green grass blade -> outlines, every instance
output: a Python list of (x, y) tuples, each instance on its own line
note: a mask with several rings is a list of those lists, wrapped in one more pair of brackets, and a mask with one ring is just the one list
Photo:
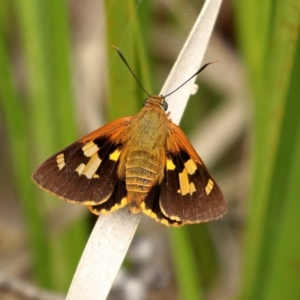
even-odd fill
[[(297, 260), (298, 256), (294, 250), (298, 248), (295, 244), (291, 234), (283, 232), (283, 228), (292, 230), (291, 219), (297, 227), (292, 211), (298, 207), (294, 197), (300, 193), (293, 184), (297, 175), (294, 166), (295, 154), (298, 148), (299, 138), (299, 108), (297, 97), (300, 91), (295, 82), (296, 74), (299, 69), (299, 44), (300, 6), (299, 1), (269, 1), (267, 11), (272, 14), (264, 16), (263, 24), (268, 28), (265, 41), (258, 39), (255, 45), (248, 41), (245, 33), (249, 31), (252, 37), (257, 31), (255, 26), (244, 28), (241, 34), (242, 44), (263, 49), (255, 59), (259, 62), (262, 56), (263, 60), (260, 71), (251, 61), (249, 48), (245, 52), (251, 71), (250, 78), (256, 77), (260, 79), (253, 86), (255, 106), (254, 124), (255, 128), (253, 153), (252, 157), (253, 165), (251, 200), (249, 207), (248, 229), (246, 237), (246, 249), (244, 283), (244, 289), (242, 293), (242, 299), (281, 299), (289, 295), (294, 295), (298, 293), (298, 289), (294, 283), (293, 272), (289, 269), (291, 261)], [(257, 16), (243, 10), (241, 6), (237, 5), (237, 13), (242, 14), (236, 19), (246, 23)], [(260, 4), (249, 0), (256, 10), (261, 8)], [(292, 279), (289, 283), (278, 285), (284, 278)], [(243, 17), (249, 21), (242, 21)], [(258, 74), (253, 70), (258, 69)], [(289, 210), (291, 215), (286, 214)], [(281, 292), (278, 291), (280, 285)]]
[(26, 126), (27, 118), (21, 98), (16, 91), (13, 75), (11, 71), (10, 58), (8, 52), (7, 46), (4, 41), (4, 33), (0, 32), (0, 74), (1, 78), (0, 85), (1, 108), (3, 112), (5, 126), (8, 138), (9, 149), (11, 154), (11, 170), (13, 171), (15, 180), (14, 184), (20, 199), (21, 208), (25, 216), (25, 224), (27, 227), (28, 237), (28, 241), (30, 245), (33, 267), (36, 272), (36, 277), (39, 283), (45, 285), (49, 285), (51, 279), (48, 272), (44, 272), (44, 268), (48, 269), (50, 268), (48, 260), (44, 261), (48, 256), (48, 252), (47, 243), (45, 239), (46, 232), (43, 220), (39, 217), (40, 213), (39, 207), (35, 201), (35, 191), (30, 179), (32, 166), (30, 159), (31, 155), (30, 150), (30, 143), (28, 138), (29, 132)]
[(198, 274), (198, 270), (195, 256), (191, 242), (188, 236), (187, 228), (184, 227), (177, 229), (170, 228), (169, 232), (170, 236), (170, 241), (172, 252), (174, 267), (176, 271), (175, 273), (177, 278), (178, 288), (180, 296), (180, 299), (191, 300), (199, 300), (203, 299), (201, 292), (202, 288), (200, 279)]
[(298, 243), (298, 234), (296, 229), (300, 227), (300, 221), (299, 217), (300, 205), (299, 199), (300, 193), (300, 187), (299, 183), (300, 173), (300, 161), (299, 157), (300, 145), (300, 131), (299, 80), (300, 56), (300, 38), (298, 44), (298, 49), (290, 82), (285, 108), (285, 113), (281, 128), (280, 139), (275, 161), (271, 186), (268, 199), (269, 204), (262, 248), (261, 260), (262, 282), (257, 283), (257, 287), (262, 294), (262, 299), (296, 299), (300, 296), (299, 275), (298, 270), (300, 258), (300, 243)]
[[(58, 202), (43, 192), (38, 191), (30, 179), (33, 169), (47, 157), (75, 139), (75, 129), (73, 101), (70, 66), (70, 40), (67, 7), (66, 2), (58, 0), (48, 2), (16, 0), (13, 7), (18, 20), (19, 32), (21, 39), (21, 53), (25, 62), (25, 82), (26, 86), (24, 99), (15, 99), (11, 101), (8, 95), (4, 100), (10, 101), (7, 107), (7, 124), (12, 124), (6, 128), (12, 131), (10, 144), (13, 152), (22, 149), (22, 156), (15, 154), (16, 163), (15, 174), (17, 182), (21, 182), (22, 186), (18, 188), (31, 245), (35, 276), (43, 286), (66, 290), (84, 244), (86, 232), (86, 225), (78, 223), (79, 231), (71, 228), (67, 233), (62, 233), (54, 239), (48, 239), (48, 234), (46, 230), (46, 213)], [(65, 276), (58, 279), (57, 272), (58, 268), (64, 270)], [(12, 94), (17, 95), (17, 88), (12, 81), (11, 86)], [(57, 267), (55, 262), (57, 257), (59, 257)], [(5, 68), (9, 70), (8, 62)], [(71, 248), (74, 243), (78, 246)], [(18, 143), (22, 142), (22, 147)]]

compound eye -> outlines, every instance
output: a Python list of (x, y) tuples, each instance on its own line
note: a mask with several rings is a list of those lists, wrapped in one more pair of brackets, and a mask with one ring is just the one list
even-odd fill
[(163, 109), (166, 111), (167, 111), (168, 107), (168, 105), (166, 101), (164, 100), (162, 104)]

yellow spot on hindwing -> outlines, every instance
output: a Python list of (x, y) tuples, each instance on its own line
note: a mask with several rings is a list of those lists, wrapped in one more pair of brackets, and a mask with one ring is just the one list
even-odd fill
[(62, 152), (61, 154), (57, 155), (56, 160), (56, 161), (58, 165), (59, 170), (60, 170), (65, 166), (64, 155)]
[(214, 184), (214, 182), (210, 179), (209, 179), (207, 184), (205, 188), (205, 191), (207, 195), (209, 195), (213, 188)]
[(102, 214), (102, 213), (105, 214), (116, 211), (117, 210), (125, 206), (126, 204), (127, 206), (127, 198), (125, 197), (119, 202), (121, 203), (117, 203), (108, 210), (103, 209), (99, 212)]
[(148, 209), (147, 210), (144, 202), (142, 202), (140, 206), (141, 210), (150, 217), (156, 219), (157, 217), (157, 216), (152, 210)]
[(99, 151), (99, 147), (92, 141), (90, 141), (82, 147), (83, 152), (86, 157), (90, 157), (92, 156)]
[(127, 199), (125, 196), (124, 199), (123, 197), (119, 203), (117, 203), (108, 210), (109, 209), (100, 209), (102, 210), (97, 209), (97, 206), (95, 206), (89, 205), (88, 207), (92, 213), (99, 215), (102, 214), (108, 214), (117, 210), (118, 210), (123, 207), (127, 205)]
[(146, 209), (145, 204), (143, 201), (140, 206), (141, 209), (143, 213), (152, 218), (158, 222), (162, 223), (163, 225), (170, 226), (169, 222), (165, 219), (159, 219), (155, 213), (150, 209)]
[(111, 155), (110, 153), (109, 159), (115, 161), (117, 161), (120, 155), (121, 151), (118, 149), (116, 149)]
[(97, 152), (93, 154), (90, 159), (86, 165), (82, 163), (74, 170), (81, 176), (81, 175), (85, 175), (88, 179), (94, 178), (98, 178), (99, 176), (96, 174), (95, 174), (97, 170), (101, 163), (101, 159), (98, 156)]
[(167, 159), (166, 166), (167, 170), (175, 170), (176, 167), (171, 159)]

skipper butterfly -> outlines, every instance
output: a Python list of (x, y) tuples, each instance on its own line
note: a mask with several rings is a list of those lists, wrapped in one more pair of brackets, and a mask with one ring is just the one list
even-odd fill
[[(72, 203), (77, 203), (87, 205), (92, 213), (99, 215), (109, 213), (128, 205), (130, 211), (135, 214), (142, 212), (159, 222), (165, 225), (177, 226), (205, 222), (221, 217), (226, 211), (226, 205), (222, 192), (215, 181), (181, 129), (170, 120), (165, 97), (154, 95), (147, 98), (141, 111), (135, 116), (124, 117), (111, 122), (82, 138), (49, 158), (37, 168), (33, 175), (33, 180), (38, 186), (60, 198)], [(205, 64), (194, 76), (204, 69)]]

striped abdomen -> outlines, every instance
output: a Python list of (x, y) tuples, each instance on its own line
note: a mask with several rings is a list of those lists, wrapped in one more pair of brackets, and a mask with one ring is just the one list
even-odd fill
[(136, 150), (128, 154), (126, 165), (126, 172), (125, 170), (126, 178), (126, 184), (128, 204), (130, 209), (133, 213), (137, 213), (141, 211), (140, 206), (149, 192), (151, 188), (158, 180), (161, 172), (162, 166), (160, 166), (158, 158), (145, 151)]

